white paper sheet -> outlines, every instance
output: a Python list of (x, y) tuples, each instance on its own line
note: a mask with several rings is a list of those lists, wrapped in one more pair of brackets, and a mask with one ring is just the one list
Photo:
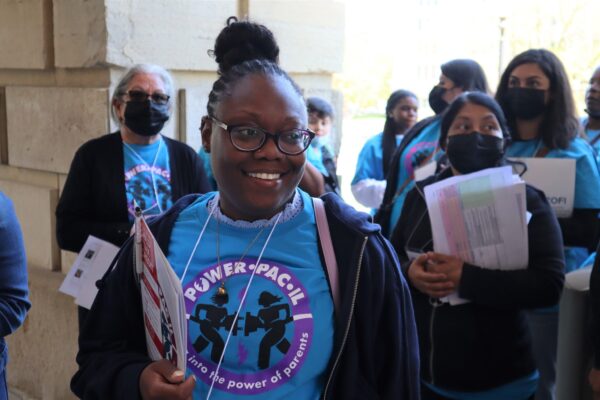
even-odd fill
[(521, 176), (527, 183), (543, 191), (555, 212), (558, 217), (570, 217), (573, 210), (575, 192), (576, 160), (572, 159), (540, 158), (513, 158), (511, 159), (523, 162), (527, 165), (527, 171)]
[[(465, 261), (484, 268), (508, 270), (526, 268), (528, 260), (528, 244), (525, 190), (525, 183), (513, 175), (509, 166), (484, 170), (471, 174), (452, 177), (425, 187), (425, 194), (432, 228), (434, 248), (436, 252), (457, 256)], [(452, 294), (447, 300), (452, 304), (460, 304), (466, 301)]]
[(105, 241), (90, 235), (84, 245), (69, 272), (60, 286), (59, 291), (75, 298), (75, 303), (88, 309), (90, 309), (98, 291), (96, 283), (105, 273), (119, 250), (117, 246)]

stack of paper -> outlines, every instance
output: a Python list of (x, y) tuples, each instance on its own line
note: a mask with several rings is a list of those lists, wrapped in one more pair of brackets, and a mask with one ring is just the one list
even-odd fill
[[(525, 184), (517, 175), (513, 175), (511, 167), (507, 166), (479, 171), (471, 174), (452, 177), (425, 187), (425, 195), (432, 228), (434, 248), (435, 252), (456, 256), (464, 261), (484, 268), (509, 270), (526, 268), (528, 263), (528, 241)], [(453, 294), (446, 300), (453, 304), (459, 304), (465, 301)]]
[(182, 287), (179, 280), (142, 217), (136, 217), (135, 243), (136, 247), (136, 271), (139, 275), (148, 353), (153, 360), (168, 359), (179, 369), (185, 372), (186, 360), (187, 325)]
[(87, 309), (90, 309), (97, 294), (98, 290), (96, 282), (101, 279), (109, 267), (114, 258), (118, 252), (119, 248), (111, 243), (102, 240), (90, 235), (86, 241), (77, 258), (59, 289), (60, 292), (67, 294), (75, 298), (75, 303)]

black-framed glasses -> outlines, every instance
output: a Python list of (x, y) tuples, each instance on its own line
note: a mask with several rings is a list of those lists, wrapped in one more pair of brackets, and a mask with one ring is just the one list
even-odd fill
[(261, 148), (265, 143), (269, 136), (273, 139), (278, 149), (283, 153), (289, 155), (297, 155), (302, 153), (307, 149), (315, 135), (315, 133), (307, 129), (293, 129), (288, 131), (277, 133), (271, 133), (259, 127), (238, 125), (234, 126), (228, 125), (220, 121), (213, 117), (210, 117), (215, 124), (229, 133), (230, 140), (234, 147), (240, 151), (249, 152), (255, 151)]
[(137, 102), (144, 102), (150, 97), (153, 102), (157, 104), (164, 105), (168, 103), (170, 96), (163, 93), (157, 92), (150, 94), (144, 91), (140, 90), (130, 90), (125, 93), (129, 97), (130, 101)]

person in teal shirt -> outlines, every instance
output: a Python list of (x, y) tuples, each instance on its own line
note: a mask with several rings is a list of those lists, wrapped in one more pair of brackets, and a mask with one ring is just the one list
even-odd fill
[(590, 79), (588, 87), (586, 91), (585, 99), (587, 116), (581, 119), (581, 123), (586, 135), (587, 140), (592, 146), (596, 152), (597, 159), (600, 161), (600, 66), (598, 66)]
[(364, 206), (372, 208), (373, 215), (379, 207), (385, 191), (386, 183), (386, 177), (391, 159), (395, 150), (402, 140), (404, 133), (416, 124), (419, 103), (415, 94), (407, 90), (400, 89), (394, 92), (388, 98), (385, 111), (386, 115), (383, 131), (369, 139), (363, 147), (358, 157), (355, 175), (351, 184), (351, 190), (356, 200)]
[[(496, 98), (506, 114), (513, 140), (507, 152), (507, 156), (522, 157), (570, 158), (576, 160), (574, 211), (570, 218), (559, 218), (565, 248), (566, 272), (579, 267), (598, 242), (598, 213), (600, 209), (600, 175), (592, 148), (587, 142), (578, 136), (580, 129), (576, 114), (571, 88), (563, 65), (553, 53), (544, 49), (532, 49), (517, 55), (509, 64), (502, 76), (496, 94)], [(558, 322), (558, 307), (531, 311), (528, 316), (534, 339), (534, 353), (540, 374), (540, 380), (535, 399), (542, 400), (554, 399)]]
[(382, 227), (384, 234), (389, 237), (399, 218), (406, 195), (415, 185), (415, 171), (420, 168), (430, 166), (432, 162), (441, 162), (443, 153), (438, 146), (438, 141), (440, 133), (440, 116), (450, 103), (462, 93), (468, 91), (490, 92), (483, 69), (476, 61), (468, 59), (456, 59), (445, 63), (441, 67), (441, 74), (438, 82), (432, 89), (429, 95), (429, 104), (436, 115), (419, 122), (407, 132), (392, 158), (390, 172), (387, 176), (387, 182), (383, 200), (375, 219)]
[[(211, 160), (219, 192), (184, 197), (163, 214), (152, 218), (148, 225), (182, 286), (183, 321), (187, 330), (187, 342), (168, 348), (172, 351), (186, 351), (186, 366), (178, 371), (163, 350), (161, 361), (148, 357), (142, 302), (133, 264), (132, 238), (123, 248), (113, 269), (105, 275), (79, 341), (78, 370), (70, 386), (79, 398), (96, 399), (250, 400), (382, 399), (419, 400), (419, 370), (418, 347), (410, 294), (393, 250), (368, 215), (354, 210), (331, 192), (316, 200), (298, 188), (306, 165), (306, 152), (315, 134), (308, 128), (308, 113), (300, 88), (278, 64), (279, 49), (267, 27), (232, 17), (216, 39), (214, 54), (218, 64), (218, 77), (212, 87), (202, 122), (202, 143)], [(153, 285), (154, 278), (144, 275), (141, 285)], [(159, 335), (148, 334), (151, 341)]]

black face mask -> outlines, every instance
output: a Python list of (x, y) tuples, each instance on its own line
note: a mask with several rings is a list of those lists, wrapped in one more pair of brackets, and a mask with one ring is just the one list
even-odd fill
[(466, 174), (489, 168), (495, 167), (500, 165), (503, 159), (504, 153), (504, 140), (495, 136), (482, 134), (478, 132), (473, 132), (469, 134), (462, 134), (448, 137), (446, 153), (451, 165), (462, 174)]
[(429, 104), (431, 108), (436, 114), (436, 115), (442, 113), (448, 105), (448, 104), (442, 97), (448, 89), (440, 86), (434, 86), (430, 92), (429, 97)]
[(149, 100), (141, 102), (136, 102), (130, 101), (126, 103), (125, 115), (124, 116), (124, 124), (135, 133), (142, 136), (153, 136), (159, 133), (162, 129), (165, 123), (169, 119), (168, 110), (168, 104), (162, 105)]
[(525, 88), (509, 88), (507, 92), (506, 98), (510, 112), (514, 116), (518, 119), (528, 120), (540, 116), (544, 111), (546, 107), (544, 100), (545, 92), (544, 90)]

